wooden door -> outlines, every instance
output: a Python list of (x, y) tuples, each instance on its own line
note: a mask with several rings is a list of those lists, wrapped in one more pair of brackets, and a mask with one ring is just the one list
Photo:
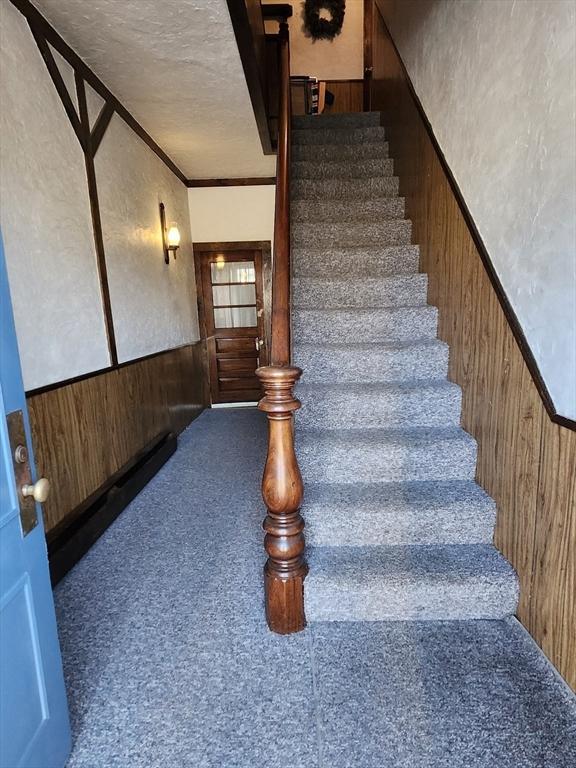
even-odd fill
[(35, 768), (39, 766), (62, 767), (68, 757), (71, 740), (66, 697), (40, 502), (45, 498), (49, 487), (46, 480), (37, 481), (32, 452), (30, 429), (21, 373), (6, 270), (0, 241), (0, 573), (0, 768)]
[(213, 403), (250, 402), (259, 400), (261, 396), (259, 381), (255, 374), (256, 368), (266, 363), (262, 265), (262, 251), (238, 249), (212, 252), (195, 252), (200, 261), (203, 301), (203, 308), (209, 360), (211, 398)]

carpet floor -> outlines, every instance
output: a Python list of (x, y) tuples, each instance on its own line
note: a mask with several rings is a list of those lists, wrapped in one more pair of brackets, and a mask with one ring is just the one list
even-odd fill
[(281, 638), (268, 632), (264, 621), (262, 591), (262, 505), (259, 488), (266, 446), (266, 421), (255, 408), (206, 411), (182, 434), (179, 450), (56, 589), (57, 610), (72, 721), (74, 745), (68, 768), (461, 768), (573, 768), (576, 764), (576, 700), (520, 625), (513, 619), (495, 621), (317, 622), (300, 634)]

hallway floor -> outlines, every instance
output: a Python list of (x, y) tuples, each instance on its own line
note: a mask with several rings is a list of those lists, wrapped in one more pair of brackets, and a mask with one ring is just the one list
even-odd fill
[(207, 411), (182, 435), (177, 453), (56, 589), (56, 601), (75, 745), (68, 768), (441, 768), (568, 768), (576, 765), (576, 701), (517, 621), (317, 623), (298, 635), (279, 637), (266, 630), (262, 601), (262, 505), (259, 489), (265, 454), (266, 419), (254, 408)]

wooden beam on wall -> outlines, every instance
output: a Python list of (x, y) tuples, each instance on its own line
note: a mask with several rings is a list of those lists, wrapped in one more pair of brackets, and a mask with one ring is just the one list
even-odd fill
[(267, 99), (265, 38), (264, 25), (260, 0), (227, 0), (228, 7), (250, 97), (263, 151), (267, 155), (274, 154), (274, 149), (268, 121), (268, 110)]
[(243, 178), (228, 178), (206, 179), (187, 179), (186, 186), (190, 188), (207, 187), (251, 186), (266, 185), (273, 185), (277, 182), (275, 177), (247, 177)]
[(15, 7), (25, 16), (31, 27), (58, 51), (63, 57), (105, 101), (109, 103), (119, 115), (178, 178), (185, 184), (187, 179), (185, 175), (164, 151), (159, 146), (126, 108), (104, 84), (92, 70), (64, 40), (29, 0), (10, 0)]

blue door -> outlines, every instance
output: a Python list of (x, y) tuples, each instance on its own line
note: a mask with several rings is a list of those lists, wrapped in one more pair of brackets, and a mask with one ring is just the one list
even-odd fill
[(0, 764), (1, 768), (63, 768), (70, 750), (70, 728), (47, 557), (41, 507), (37, 499), (43, 500), (49, 490), (47, 480), (36, 481), (28, 419), (2, 244), (0, 236)]

